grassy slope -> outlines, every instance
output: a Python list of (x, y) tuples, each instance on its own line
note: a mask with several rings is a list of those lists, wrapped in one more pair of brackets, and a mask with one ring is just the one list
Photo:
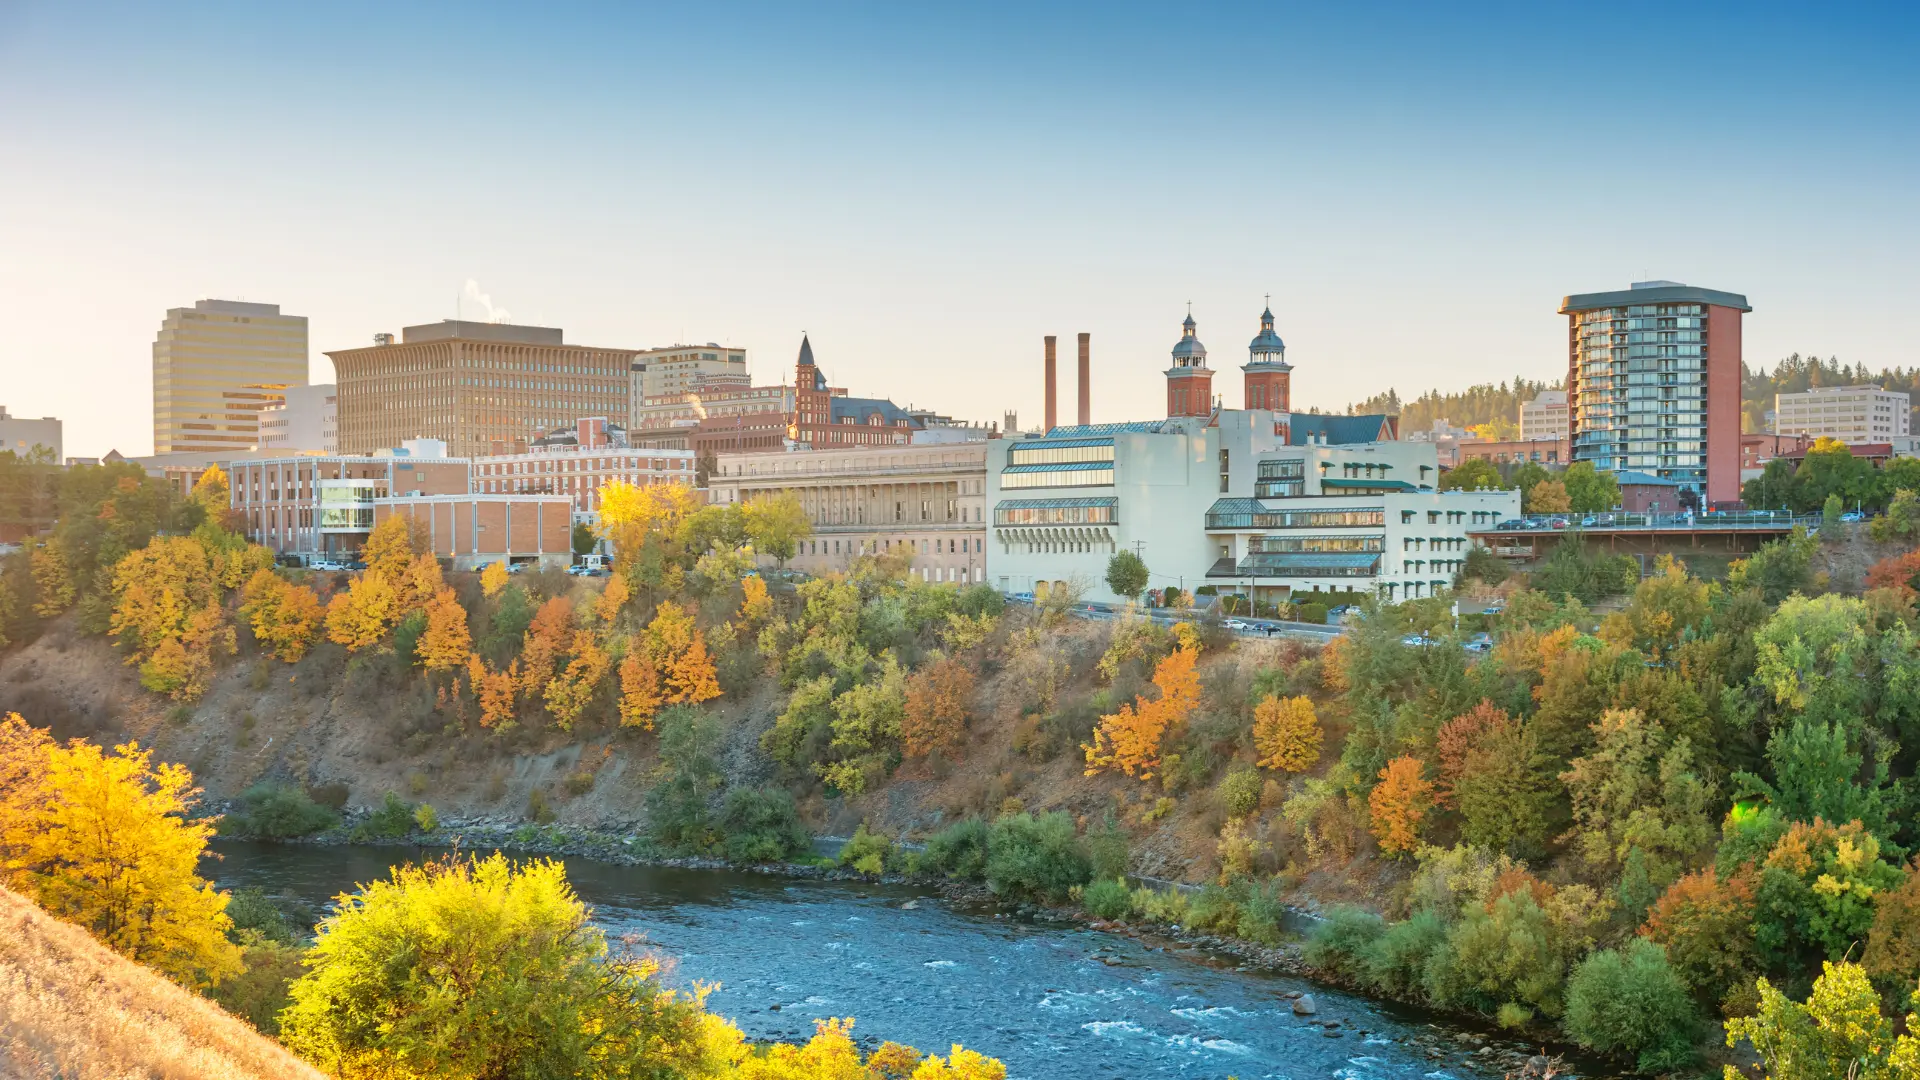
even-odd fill
[(322, 1079), (322, 1075), (220, 1008), (101, 946), (82, 930), (54, 919), (17, 894), (0, 888), (0, 1076), (86, 1080), (93, 1078), (151, 1077), (169, 1080)]

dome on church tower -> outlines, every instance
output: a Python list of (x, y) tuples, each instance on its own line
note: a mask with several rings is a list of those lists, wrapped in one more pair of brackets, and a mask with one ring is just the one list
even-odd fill
[(1260, 331), (1249, 345), (1249, 364), (1258, 364), (1285, 365), (1284, 353), (1286, 348), (1284, 342), (1274, 328), (1274, 317), (1269, 306), (1260, 316)]
[(1205, 347), (1196, 337), (1196, 324), (1190, 313), (1183, 322), (1183, 337), (1171, 350), (1176, 367), (1204, 367), (1207, 353)]

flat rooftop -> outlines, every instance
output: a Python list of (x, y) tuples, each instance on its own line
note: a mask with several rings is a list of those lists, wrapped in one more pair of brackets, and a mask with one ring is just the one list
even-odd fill
[(403, 327), (402, 342), (407, 344), (456, 339), (557, 346), (563, 344), (563, 331), (555, 328), (457, 320), (444, 320), (437, 323)]
[(1752, 309), (1744, 295), (1662, 281), (1634, 283), (1629, 289), (1598, 293), (1569, 295), (1564, 297), (1559, 313), (1564, 314), (1575, 312), (1637, 305), (1671, 303), (1694, 303), (1727, 307), (1749, 313)]

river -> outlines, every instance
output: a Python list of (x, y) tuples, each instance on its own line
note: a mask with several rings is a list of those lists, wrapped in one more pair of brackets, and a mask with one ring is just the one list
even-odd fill
[[(1464, 1080), (1498, 1074), (1469, 1064), (1465, 1046), (1428, 1025), (1426, 1015), (1292, 979), (1243, 971), (1224, 960), (1073, 926), (1035, 924), (951, 904), (929, 889), (787, 879), (750, 873), (630, 866), (570, 858), (569, 879), (611, 937), (637, 932), (671, 962), (671, 984), (719, 983), (708, 1004), (756, 1039), (805, 1040), (816, 1017), (856, 1016), (855, 1038), (865, 1043), (888, 1039), (943, 1053), (954, 1040), (1004, 1061), (1014, 1080), (1147, 1080), (1151, 1078), (1306, 1078)], [(389, 865), (423, 856), (409, 848), (291, 846), (220, 842), (204, 871), (224, 888), (254, 886), (320, 906), (360, 882), (386, 877)], [(1312, 1020), (1293, 1015), (1287, 991), (1311, 991), (1319, 1007)]]

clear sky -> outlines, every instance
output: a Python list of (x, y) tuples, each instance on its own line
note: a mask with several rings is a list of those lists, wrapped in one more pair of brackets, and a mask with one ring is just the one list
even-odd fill
[(313, 380), (332, 379), (324, 352), (449, 315), (469, 279), (517, 322), (561, 326), (573, 342), (636, 347), (711, 340), (749, 348), (757, 377), (785, 379), (803, 328), (834, 384), (971, 419), (1039, 418), (1041, 336), (1093, 333), (1095, 420), (1153, 417), (1165, 407), (1160, 374), (1190, 300), (1229, 405), (1268, 292), (1295, 369), (1295, 404), (1338, 408), (1376, 392), (1565, 374), (1562, 295), (1662, 277), (1749, 295), (1748, 362), (1810, 352), (1877, 367), (1920, 363), (1908, 317), (1920, 292), (1920, 4), (1682, 4), (843, 5), (133, 4), (0, 0), (0, 401), (18, 415), (63, 417), (69, 454), (150, 450), (150, 344), (166, 309), (211, 296), (273, 303), (310, 318)]

